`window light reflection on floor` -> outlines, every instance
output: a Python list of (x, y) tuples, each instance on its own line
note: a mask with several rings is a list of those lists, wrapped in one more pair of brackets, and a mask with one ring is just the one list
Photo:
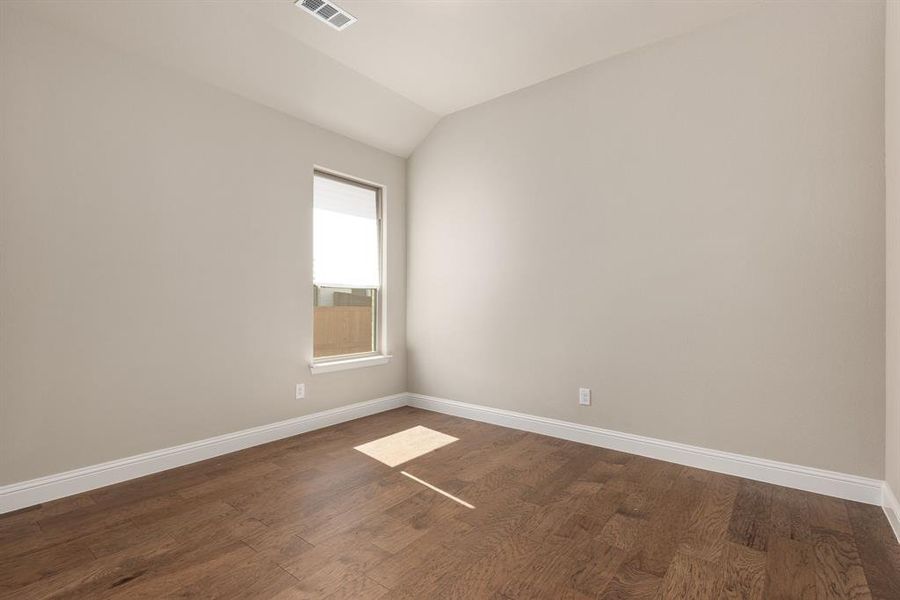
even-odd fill
[(410, 474), (405, 471), (400, 471), (403, 475), (421, 484), (466, 507), (472, 509), (476, 508), (474, 506), (439, 488), (429, 483)]
[[(422, 426), (416, 426), (409, 429), (392, 434), (355, 447), (354, 449), (389, 466), (394, 467), (445, 446), (459, 439)], [(468, 508), (475, 509), (473, 505), (405, 471), (401, 471), (402, 475)]]
[(355, 447), (355, 449), (391, 467), (407, 462), (458, 440), (459, 439), (422, 426), (417, 426)]

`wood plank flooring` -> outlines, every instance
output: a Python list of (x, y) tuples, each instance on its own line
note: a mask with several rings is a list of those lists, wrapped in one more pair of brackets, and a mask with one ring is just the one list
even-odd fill
[[(783, 599), (900, 599), (900, 550), (881, 509), (406, 407), (50, 503), (0, 517), (0, 598), (161, 598), (494, 599)], [(460, 440), (393, 469), (354, 450), (354, 446), (421, 424)], [(475, 506), (472, 510), (400, 474), (403, 470)]]

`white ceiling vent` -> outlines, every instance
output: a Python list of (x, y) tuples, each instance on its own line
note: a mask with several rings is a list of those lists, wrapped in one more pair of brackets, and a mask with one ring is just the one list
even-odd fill
[(295, 5), (304, 9), (329, 25), (338, 30), (342, 30), (354, 23), (357, 19), (344, 10), (332, 3), (324, 0), (295, 0)]

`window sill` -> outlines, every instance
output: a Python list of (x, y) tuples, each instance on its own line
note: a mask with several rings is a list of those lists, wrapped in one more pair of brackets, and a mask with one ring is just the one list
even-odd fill
[(383, 365), (390, 362), (392, 355), (382, 355), (378, 355), (314, 362), (309, 365), (310, 370), (313, 375), (317, 374)]

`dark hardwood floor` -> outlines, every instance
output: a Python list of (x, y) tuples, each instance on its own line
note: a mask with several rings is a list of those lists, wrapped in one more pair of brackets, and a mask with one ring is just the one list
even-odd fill
[[(354, 598), (413, 599), (760, 598), (849, 598), (900, 599), (900, 550), (880, 508), (826, 497), (409, 408), (403, 408), (0, 517), (0, 598)], [(353, 446), (420, 424), (460, 440), (393, 469), (355, 451)], [(475, 506), (472, 510), (401, 474), (403, 470)]]

